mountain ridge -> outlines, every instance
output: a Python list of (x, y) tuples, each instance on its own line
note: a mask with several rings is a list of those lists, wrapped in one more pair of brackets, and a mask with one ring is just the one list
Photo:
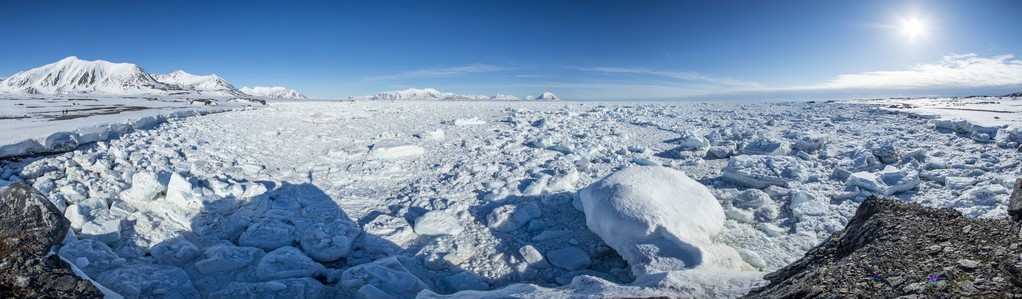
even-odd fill
[(275, 98), (296, 99), (306, 99), (306, 96), (296, 90), (278, 86), (276, 87), (267, 87), (257, 86), (250, 88), (246, 86), (239, 90), (245, 94), (255, 96), (262, 96)]
[(166, 74), (150, 74), (138, 65), (130, 63), (115, 63), (103, 60), (83, 60), (75, 56), (70, 56), (56, 62), (19, 72), (9, 77), (0, 80), (0, 93), (17, 94), (61, 95), (100, 95), (123, 96), (150, 95), (178, 95), (185, 94), (240, 97), (245, 96), (260, 96), (298, 98), (306, 98), (297, 90), (285, 90), (280, 96), (248, 93), (238, 89), (225, 79), (217, 75), (194, 75), (181, 70)]
[[(382, 92), (372, 95), (353, 97), (349, 97), (350, 100), (385, 101), (519, 101), (523, 99), (514, 96), (502, 94), (496, 94), (491, 96), (479, 95), (468, 95), (446, 92), (442, 92), (434, 88), (407, 88), (409, 89), (398, 91), (390, 91)], [(527, 96), (524, 100), (540, 100), (556, 101), (561, 99), (552, 93), (548, 92), (544, 92), (540, 97)]]

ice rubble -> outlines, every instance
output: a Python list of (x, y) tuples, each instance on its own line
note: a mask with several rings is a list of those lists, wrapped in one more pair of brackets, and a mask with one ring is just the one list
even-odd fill
[(756, 188), (765, 188), (769, 186), (778, 186), (787, 187), (792, 182), (799, 182), (805, 179), (807, 176), (801, 161), (796, 158), (789, 156), (742, 155), (730, 158), (726, 167), (724, 168), (722, 177), (740, 184)]
[[(173, 287), (176, 294), (231, 297), (258, 294), (295, 297), (368, 296), (472, 297), (669, 296), (736, 297), (756, 284), (761, 274), (789, 263), (842, 226), (861, 199), (870, 194), (884, 194), (929, 205), (956, 208), (974, 217), (1004, 215), (1005, 186), (1019, 173), (1017, 152), (995, 144), (1013, 135), (997, 133), (992, 143), (935, 131), (923, 119), (880, 113), (868, 106), (789, 104), (708, 104), (404, 103), (292, 103), (207, 117), (169, 120), (156, 131), (136, 131), (64, 154), (5, 163), (0, 181), (26, 180), (49, 197), (72, 219), (74, 234), (57, 253), (100, 282), (148, 272), (110, 287), (126, 294), (155, 294)], [(609, 228), (636, 230), (635, 239), (606, 236), (588, 223), (631, 214), (639, 215)], [(628, 195), (641, 210), (617, 210), (587, 201), (611, 199)], [(626, 251), (627, 242), (646, 242), (642, 249), (684, 248), (675, 240), (693, 247), (686, 250)], [(684, 209), (659, 208), (658, 202), (704, 202)], [(699, 264), (672, 253), (699, 251)], [(456, 127), (453, 120), (473, 118), (483, 124)], [(401, 119), (389, 122), (368, 122), (364, 119)], [(632, 180), (634, 187), (613, 183)], [(658, 154), (685, 152), (685, 157)]]

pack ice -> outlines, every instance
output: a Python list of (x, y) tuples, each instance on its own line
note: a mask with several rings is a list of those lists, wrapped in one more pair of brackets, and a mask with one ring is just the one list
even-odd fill
[(277, 102), (261, 108), (166, 120), (151, 130), (124, 131), (118, 138), (82, 145), (67, 153), (3, 160), (0, 182), (27, 181), (53, 201), (72, 222), (72, 233), (55, 252), (105, 289), (125, 297), (457, 298), (680, 297), (738, 297), (762, 282), (761, 275), (790, 263), (843, 226), (861, 201), (871, 194), (955, 209), (973, 217), (1003, 217), (1011, 183), (1021, 175), (1017, 124), (985, 124), (950, 130), (937, 118), (887, 109), (872, 103), (689, 103), (437, 102), (355, 102)]

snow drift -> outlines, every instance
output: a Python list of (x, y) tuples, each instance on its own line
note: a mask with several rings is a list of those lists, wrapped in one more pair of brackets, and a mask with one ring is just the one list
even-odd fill
[(663, 167), (638, 166), (621, 170), (583, 189), (580, 193), (586, 217), (586, 225), (628, 261), (637, 277), (651, 273), (696, 268), (704, 265), (722, 268), (752, 270), (741, 259), (735, 250), (724, 245), (714, 244), (712, 237), (724, 228), (725, 217), (723, 209), (709, 189), (679, 171)]

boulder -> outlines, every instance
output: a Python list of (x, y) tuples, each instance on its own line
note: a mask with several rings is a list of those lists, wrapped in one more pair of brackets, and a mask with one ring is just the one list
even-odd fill
[(1011, 215), (1015, 221), (1022, 220), (1022, 178), (1017, 179), (1010, 197), (1008, 211), (1009, 215)]
[(70, 228), (70, 221), (63, 217), (61, 212), (44, 196), (24, 182), (15, 182), (0, 189), (0, 298), (18, 297), (47, 298), (96, 298), (104, 295), (91, 283), (76, 276), (69, 265), (61, 260), (58, 255), (49, 255), (51, 248), (63, 240)]

